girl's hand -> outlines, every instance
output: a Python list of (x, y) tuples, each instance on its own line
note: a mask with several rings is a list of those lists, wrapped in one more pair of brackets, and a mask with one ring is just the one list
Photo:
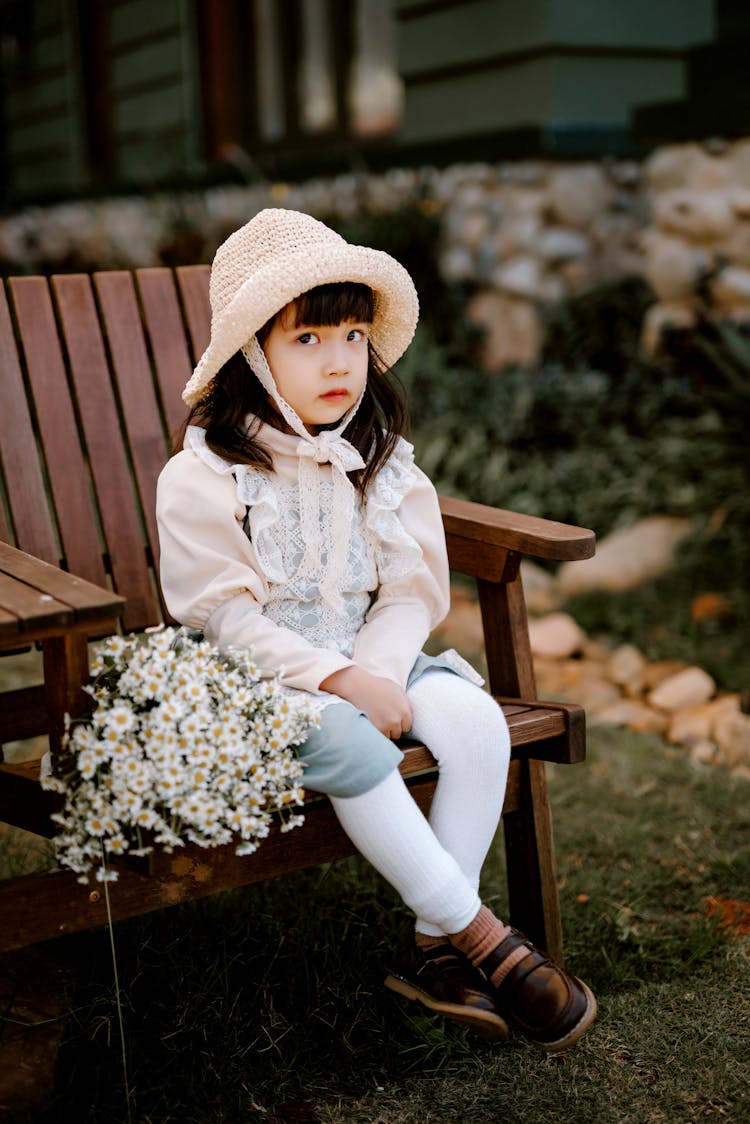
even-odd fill
[(389, 679), (371, 674), (362, 669), (352, 665), (328, 676), (320, 685), (320, 689), (337, 695), (365, 713), (372, 724), (388, 738), (395, 740), (410, 730), (412, 723), (411, 707), (406, 694), (400, 686)]

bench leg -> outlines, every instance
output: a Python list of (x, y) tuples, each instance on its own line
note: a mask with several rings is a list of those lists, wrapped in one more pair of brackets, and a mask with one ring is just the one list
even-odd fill
[(50, 750), (53, 755), (59, 752), (64, 728), (64, 716), (66, 712), (76, 716), (86, 709), (87, 697), (81, 688), (89, 680), (89, 670), (87, 640), (85, 634), (70, 634), (48, 639), (42, 642), (45, 689), (48, 710)]
[(520, 804), (517, 810), (503, 815), (510, 912), (510, 923), (522, 931), (538, 946), (543, 949), (560, 965), (563, 958), (562, 935), (551, 819), (544, 762), (520, 761)]

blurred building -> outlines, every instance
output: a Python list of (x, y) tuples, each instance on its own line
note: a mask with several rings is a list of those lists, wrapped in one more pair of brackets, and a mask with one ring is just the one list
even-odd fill
[[(0, 59), (2, 66), (2, 194), (6, 205), (87, 195), (266, 177), (303, 177), (343, 168), (537, 156), (585, 157), (636, 153), (657, 142), (690, 134), (691, 122), (708, 132), (750, 133), (747, 89), (737, 87), (732, 66), (745, 70), (750, 6), (742, 0), (409, 0), (0, 0)], [(734, 110), (722, 116), (723, 98)], [(721, 75), (715, 98), (709, 91)]]

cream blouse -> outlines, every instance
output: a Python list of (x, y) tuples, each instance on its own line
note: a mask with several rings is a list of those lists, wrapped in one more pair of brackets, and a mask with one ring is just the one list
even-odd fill
[(181, 623), (200, 630), (215, 644), (251, 646), (258, 665), (278, 670), (285, 685), (312, 693), (333, 672), (354, 664), (406, 687), (407, 677), (432, 628), (444, 618), (449, 608), (449, 572), (443, 527), (436, 494), (431, 482), (414, 464), (412, 447), (402, 439), (362, 500), (358, 496), (345, 528), (337, 520), (331, 464), (318, 463), (317, 512), (314, 549), (310, 550), (310, 527), (302, 529), (299, 462), (310, 451), (300, 438), (263, 425), (257, 438), (272, 455), (274, 474), (223, 460), (206, 447), (204, 430), (190, 427), (183, 450), (169, 461), (159, 477), (157, 492), (161, 585), (169, 612)]

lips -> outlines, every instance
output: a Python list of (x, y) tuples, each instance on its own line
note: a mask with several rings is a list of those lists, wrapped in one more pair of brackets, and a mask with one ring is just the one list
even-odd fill
[(320, 396), (323, 399), (327, 401), (341, 401), (345, 399), (349, 396), (348, 390), (341, 388), (343, 389), (332, 390)]

